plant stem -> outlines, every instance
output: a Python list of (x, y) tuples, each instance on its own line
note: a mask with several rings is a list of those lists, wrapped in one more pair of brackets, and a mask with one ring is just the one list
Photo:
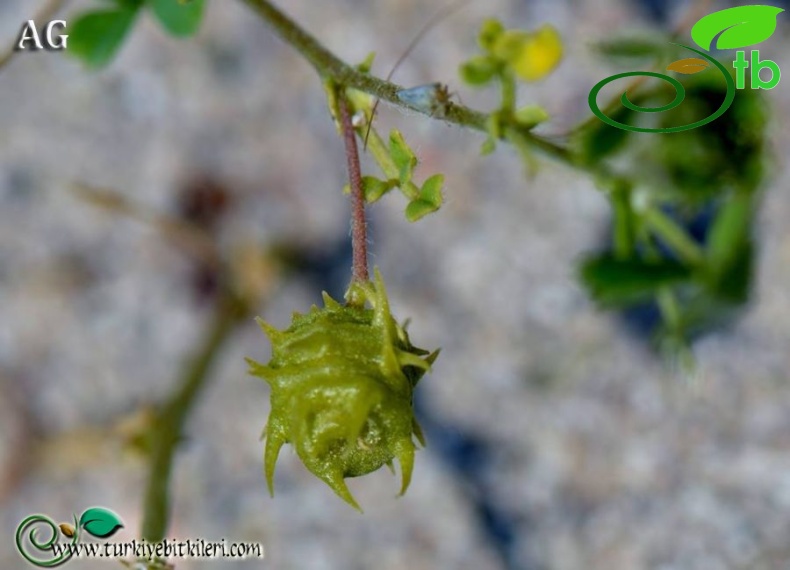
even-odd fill
[[(441, 117), (434, 115), (431, 110), (407, 104), (398, 98), (397, 94), (403, 87), (361, 72), (344, 62), (326, 48), (316, 39), (267, 0), (241, 0), (265, 20), (282, 39), (296, 49), (313, 67), (324, 80), (331, 79), (338, 85), (367, 93), (399, 107), (407, 108), (418, 113), (437, 119), (487, 133), (486, 122), (488, 115), (470, 108), (450, 102)], [(503, 134), (503, 139), (507, 140), (512, 136), (556, 159), (573, 166), (579, 166), (579, 162), (568, 149), (532, 133), (528, 130), (509, 126)]]
[[(487, 133), (487, 121), (488, 115), (464, 106), (450, 103), (441, 117), (433, 116), (429, 109), (412, 106), (400, 100), (397, 96), (402, 87), (361, 72), (345, 63), (267, 0), (242, 0), (275, 30), (281, 38), (302, 54), (324, 80), (330, 80), (340, 88), (350, 88), (370, 94), (398, 106), (453, 124)], [(535, 149), (565, 164), (593, 174), (602, 179), (606, 179), (612, 176), (605, 166), (588, 164), (570, 147), (555, 143), (531, 132), (528, 128), (508, 124), (504, 128), (500, 138), (512, 144), (526, 156), (529, 149)], [(680, 257), (692, 264), (704, 263), (704, 255), (701, 249), (684, 230), (656, 209), (645, 214), (645, 221), (654, 233), (675, 249)], [(355, 192), (352, 182), (352, 194)]]
[(208, 379), (210, 368), (231, 333), (247, 314), (244, 304), (237, 297), (227, 294), (217, 304), (214, 316), (199, 347), (185, 365), (180, 383), (170, 398), (159, 410), (156, 423), (151, 434), (150, 474), (145, 494), (142, 530), (142, 538), (150, 542), (156, 542), (164, 540), (169, 520), (170, 506), (169, 485), (175, 451), (182, 438), (183, 426)]
[(505, 113), (509, 120), (515, 112), (516, 104), (516, 94), (517, 90), (515, 77), (512, 72), (506, 70), (500, 75), (501, 89), (501, 108)]
[(642, 213), (643, 220), (655, 236), (662, 240), (675, 251), (682, 260), (692, 266), (699, 266), (705, 263), (705, 255), (702, 249), (688, 234), (683, 228), (656, 207), (651, 207)]
[(369, 281), (367, 247), (367, 225), (365, 207), (365, 202), (358, 149), (356, 141), (356, 135), (349, 110), (348, 102), (343, 92), (339, 89), (337, 100), (346, 153), (351, 193), (352, 216), (351, 225), (352, 249), (352, 282), (359, 282), (363, 283)]
[(621, 182), (614, 187), (610, 194), (610, 199), (614, 212), (614, 251), (617, 258), (622, 259), (627, 259), (632, 255), (635, 245), (634, 214), (631, 204), (631, 189), (629, 183)]

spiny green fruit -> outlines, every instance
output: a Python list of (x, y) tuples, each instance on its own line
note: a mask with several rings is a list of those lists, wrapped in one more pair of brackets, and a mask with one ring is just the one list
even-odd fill
[(398, 459), (402, 474), (401, 495), (406, 491), (411, 478), (415, 448), (412, 435), (424, 446), (424, 438), (413, 412), (412, 396), (415, 386), (437, 357), (438, 350), (430, 354), (412, 345), (404, 328), (392, 317), (382, 278), (376, 269), (374, 282), (353, 283), (345, 297), (355, 302), (343, 306), (324, 292), (324, 309), (313, 306), (306, 315), (295, 313), (288, 329), (280, 331), (258, 318), (259, 324), (272, 342), (273, 352), (269, 363), (264, 366), (248, 358), (250, 373), (263, 378), (271, 386), (271, 410), (265, 433), (265, 473), (269, 490), (273, 496), (273, 475), (280, 448), (286, 443), (291, 443), (308, 470), (326, 482), (343, 499), (361, 512), (343, 479), (368, 474)]

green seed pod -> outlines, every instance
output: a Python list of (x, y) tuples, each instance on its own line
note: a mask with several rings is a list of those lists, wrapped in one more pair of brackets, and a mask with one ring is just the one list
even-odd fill
[(357, 302), (343, 306), (324, 292), (324, 309), (313, 307), (306, 315), (294, 314), (290, 327), (281, 332), (258, 318), (259, 323), (272, 342), (273, 352), (269, 364), (263, 365), (249, 359), (250, 373), (263, 378), (271, 386), (271, 410), (265, 433), (265, 473), (269, 490), (273, 496), (273, 475), (280, 448), (286, 443), (291, 443), (308, 470), (323, 480), (343, 499), (360, 511), (343, 478), (368, 474), (398, 459), (402, 474), (401, 495), (408, 488), (412, 472), (415, 448), (412, 435), (424, 446), (424, 439), (413, 412), (412, 397), (413, 389), (438, 355), (438, 351), (431, 353), (412, 346), (405, 329), (392, 318), (381, 275), (376, 270), (374, 283), (353, 284), (346, 297)]

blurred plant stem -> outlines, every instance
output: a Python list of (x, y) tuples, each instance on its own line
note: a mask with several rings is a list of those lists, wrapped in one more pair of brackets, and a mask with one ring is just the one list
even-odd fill
[(170, 511), (170, 479), (175, 452), (182, 438), (183, 428), (199, 396), (209, 380), (212, 365), (234, 331), (251, 313), (250, 306), (234, 294), (226, 292), (218, 297), (212, 317), (207, 326), (202, 340), (184, 366), (180, 380), (170, 399), (161, 406), (150, 436), (150, 473), (144, 500), (144, 509), (142, 529), (142, 538), (150, 542), (156, 542), (164, 539), (168, 527)]

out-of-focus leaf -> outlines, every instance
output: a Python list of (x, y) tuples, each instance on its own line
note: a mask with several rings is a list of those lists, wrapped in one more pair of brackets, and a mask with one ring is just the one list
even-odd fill
[(752, 197), (743, 193), (731, 198), (721, 206), (714, 222), (709, 232), (707, 243), (707, 256), (710, 264), (713, 268), (726, 266), (729, 262), (734, 253), (749, 236), (752, 216)]
[(128, 33), (137, 13), (137, 8), (125, 5), (115, 9), (94, 11), (84, 14), (73, 23), (70, 33), (68, 53), (75, 55), (91, 68), (99, 68), (108, 64), (116, 54)]
[(494, 152), (496, 148), (496, 140), (489, 136), (486, 139), (481, 146), (480, 151), (481, 156), (486, 156)]
[[(630, 131), (611, 126), (601, 121), (596, 120), (583, 130), (580, 134), (580, 139), (582, 155), (588, 164), (594, 164), (616, 152), (621, 148), (630, 134)], [(621, 106), (608, 116), (621, 123), (629, 124), (634, 114), (630, 109)]]
[(162, 25), (170, 34), (180, 37), (187, 37), (196, 33), (200, 25), (204, 11), (204, 0), (191, 0), (187, 3), (182, 0), (147, 0), (150, 7), (157, 18)]
[(690, 269), (674, 261), (664, 260), (649, 262), (638, 259), (619, 260), (609, 253), (584, 260), (581, 265), (579, 273), (581, 280), (596, 301), (605, 306), (625, 306), (653, 297), (662, 286), (676, 284), (691, 279)]
[(504, 31), (503, 25), (497, 19), (487, 19), (482, 23), (478, 38), (478, 43), (481, 49), (485, 51), (491, 51), (496, 43), (499, 37)]
[(730, 198), (721, 206), (708, 235), (707, 246), (707, 258), (713, 280), (713, 287), (718, 295), (733, 301), (745, 302), (749, 296), (751, 281), (752, 249), (751, 228), (753, 216), (753, 197), (745, 192)]
[(517, 110), (515, 114), (515, 121), (521, 126), (528, 128), (532, 128), (543, 122), (549, 120), (550, 116), (546, 110), (542, 107), (537, 105), (527, 105)]
[(495, 60), (488, 56), (475, 56), (462, 64), (459, 69), (459, 73), (463, 81), (469, 85), (476, 87), (483, 86), (489, 83), (495, 77), (498, 68)]
[(376, 54), (375, 52), (370, 52), (363, 61), (356, 66), (357, 70), (363, 73), (369, 73), (372, 67)]

